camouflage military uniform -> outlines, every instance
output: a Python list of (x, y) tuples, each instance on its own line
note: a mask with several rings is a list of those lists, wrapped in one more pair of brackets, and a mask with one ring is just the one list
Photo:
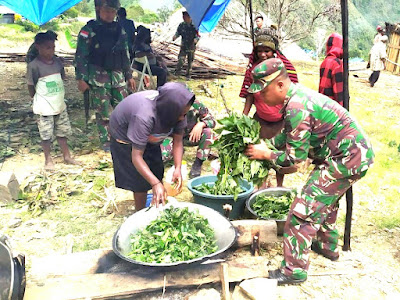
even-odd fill
[(311, 157), (315, 166), (301, 192), (293, 201), (284, 230), (284, 259), (281, 266), (284, 274), (295, 279), (306, 279), (309, 262), (308, 254), (313, 238), (317, 238), (320, 248), (330, 255), (338, 257), (338, 233), (335, 227), (339, 199), (351, 185), (364, 176), (373, 162), (374, 155), (370, 144), (365, 134), (348, 112), (336, 102), (322, 95), (298, 85), (292, 83), (289, 89), (283, 110), (285, 123), (284, 131), (272, 140), (273, 144), (280, 150), (283, 146), (284, 151), (274, 151), (272, 155), (272, 161), (278, 165), (287, 167)]
[[(96, 120), (99, 133), (100, 141), (103, 145), (109, 143), (108, 127), (109, 117), (113, 108), (123, 99), (128, 96), (127, 85), (126, 80), (132, 78), (130, 67), (130, 60), (127, 39), (125, 32), (116, 21), (108, 24), (98, 20), (91, 20), (82, 28), (78, 36), (77, 50), (75, 56), (75, 63), (76, 79), (86, 81), (90, 86), (90, 93), (96, 116)], [(104, 27), (111, 37), (115, 36), (114, 46), (112, 47), (112, 51), (118, 51), (118, 57), (114, 52), (110, 52), (109, 56), (103, 52), (105, 56), (100, 59), (96, 51), (100, 51), (101, 47), (101, 37), (96, 36), (96, 31), (103, 30)], [(109, 61), (113, 61), (113, 65), (108, 65)]]
[[(204, 104), (197, 100), (196, 99), (191, 108), (187, 114), (187, 126), (185, 130), (184, 137), (184, 141), (185, 145), (193, 146), (198, 145), (196, 157), (203, 161), (207, 159), (210, 152), (210, 146), (213, 142), (213, 135), (212, 128), (215, 128), (216, 122), (214, 118), (211, 114), (208, 109)], [(167, 161), (172, 160), (172, 147), (173, 145), (172, 138), (168, 137), (170, 138), (165, 139), (161, 145), (162, 156), (163, 162)], [(203, 130), (200, 140), (196, 143), (189, 142), (189, 135), (194, 127), (198, 122), (204, 122), (206, 126)]]
[(179, 23), (179, 25), (175, 34), (175, 38), (181, 36), (182, 38), (181, 44), (180, 51), (178, 55), (178, 60), (177, 67), (175, 73), (178, 74), (181, 70), (186, 57), (187, 55), (187, 60), (188, 64), (186, 72), (186, 76), (190, 76), (192, 68), (192, 64), (194, 59), (194, 54), (197, 41), (198, 43), (199, 37), (198, 32), (195, 27), (192, 23), (189, 24), (185, 22)]

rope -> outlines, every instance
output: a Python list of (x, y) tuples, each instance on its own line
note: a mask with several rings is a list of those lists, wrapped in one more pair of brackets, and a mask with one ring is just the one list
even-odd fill
[(387, 61), (397, 66), (400, 66), (400, 64), (392, 61), (388, 59), (386, 59)]

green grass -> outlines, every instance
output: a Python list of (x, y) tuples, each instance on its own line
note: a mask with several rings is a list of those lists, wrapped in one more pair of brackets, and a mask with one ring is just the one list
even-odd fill
[(14, 45), (17, 41), (19, 43), (23, 42), (28, 43), (32, 43), (34, 39), (35, 33), (31, 32), (28, 32), (24, 30), (23, 26), (16, 24), (0, 24), (0, 40), (2, 40), (3, 47), (5, 44), (9, 44), (12, 46), (16, 46)]

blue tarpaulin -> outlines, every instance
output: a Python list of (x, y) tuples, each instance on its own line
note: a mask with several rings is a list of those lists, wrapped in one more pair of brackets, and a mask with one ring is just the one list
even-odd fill
[[(51, 19), (57, 16), (81, 1), (82, 0), (0, 0), (0, 4), (8, 7), (24, 17), (38, 25), (42, 25)], [(211, 32), (217, 24), (224, 12), (230, 0), (178, 0), (186, 9), (192, 18), (194, 26), (201, 32)]]
[(81, 1), (82, 0), (0, 0), (0, 5), (6, 6), (27, 19), (38, 25), (42, 25), (43, 24), (67, 10)]
[(231, 0), (180, 0), (179, 1), (186, 9), (190, 15), (195, 26), (201, 32), (211, 32), (217, 24), (224, 12), (230, 1)]

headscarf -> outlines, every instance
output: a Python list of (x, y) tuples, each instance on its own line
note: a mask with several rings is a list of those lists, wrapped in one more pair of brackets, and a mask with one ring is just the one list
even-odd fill
[(156, 129), (169, 129), (174, 127), (178, 123), (178, 119), (181, 115), (186, 107), (195, 96), (186, 86), (185, 84), (181, 83), (169, 82), (158, 88), (159, 94), (156, 99), (156, 111), (157, 115), (156, 122)]

